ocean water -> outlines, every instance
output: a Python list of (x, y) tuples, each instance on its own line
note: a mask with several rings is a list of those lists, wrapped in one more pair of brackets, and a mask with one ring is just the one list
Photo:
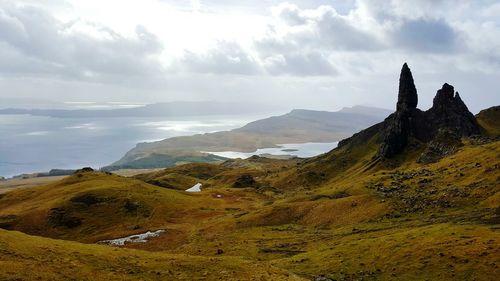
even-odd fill
[[(9, 177), (24, 173), (45, 172), (55, 168), (62, 169), (75, 169), (88, 166), (98, 168), (108, 165), (119, 159), (138, 143), (156, 141), (171, 137), (228, 130), (240, 127), (252, 121), (267, 117), (272, 115), (263, 113), (258, 115), (236, 116), (197, 116), (180, 119), (150, 118), (93, 118), (89, 119), (77, 118), (58, 118), (23, 115), (0, 115), (0, 176)], [(226, 152), (214, 152), (214, 154), (230, 158), (246, 158), (256, 154), (293, 155), (301, 157), (311, 157), (328, 151), (336, 147), (337, 143), (308, 143), (304, 144), (285, 144), (280, 148), (274, 148), (260, 149), (254, 153)], [(289, 148), (295, 151), (282, 151)]]
[(175, 136), (190, 135), (231, 129), (240, 127), (249, 122), (269, 115), (240, 116), (199, 116), (168, 120), (164, 118), (95, 118), (91, 119), (75, 118), (56, 118), (25, 115), (0, 115), (0, 176), (8, 177), (22, 173), (43, 172), (54, 168), (69, 169), (80, 168), (86, 166), (97, 168), (108, 165), (122, 157), (129, 150), (140, 142), (150, 142)]

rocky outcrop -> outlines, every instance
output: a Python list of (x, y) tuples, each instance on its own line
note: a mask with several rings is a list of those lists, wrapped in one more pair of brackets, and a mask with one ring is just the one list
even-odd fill
[(253, 176), (246, 174), (241, 176), (233, 183), (233, 187), (237, 188), (254, 187), (258, 187), (258, 183), (255, 180)]
[(454, 87), (446, 83), (445, 83), (437, 93), (433, 101), (433, 107), (426, 112), (426, 118), (428, 123), (428, 127), (435, 135), (440, 128), (446, 128), (451, 130), (461, 136), (468, 136), (478, 134), (480, 134), (480, 129), (474, 116), (468, 109), (460, 97), (459, 93), (454, 93)]
[[(411, 71), (405, 62), (402, 68), (400, 78), (400, 82), (396, 112), (387, 118), (383, 123), (382, 140), (377, 156), (384, 158), (390, 158), (402, 152), (407, 146), (410, 139), (414, 139), (418, 141), (428, 143), (432, 142), (435, 146), (443, 142), (436, 139), (438, 135), (441, 137), (444, 131), (449, 136), (451, 135), (460, 137), (480, 134), (480, 128), (475, 118), (461, 99), (459, 94), (455, 92), (453, 86), (446, 83), (438, 90), (433, 102), (433, 107), (424, 112), (416, 108), (418, 101), (417, 92)], [(454, 148), (459, 144), (454, 143)]]
[[(426, 111), (422, 111), (417, 108), (418, 102), (417, 91), (411, 71), (406, 62), (402, 68), (399, 81), (398, 99), (395, 112), (388, 117), (382, 122), (360, 132), (347, 139), (341, 141), (337, 147), (341, 148), (347, 146), (352, 148), (364, 144), (375, 136), (380, 144), (375, 159), (391, 158), (404, 151), (412, 141), (416, 143), (425, 143), (426, 149), (419, 161), (427, 163), (454, 152), (461, 145), (461, 137), (468, 137), (481, 134), (480, 127), (476, 119), (468, 109), (458, 93), (455, 93), (453, 86), (445, 83), (435, 96), (432, 108)], [(482, 121), (486, 124), (490, 124), (490, 122)]]
[(456, 131), (451, 130), (444, 128), (446, 129), (440, 129), (436, 135), (436, 137), (428, 143), (424, 151), (417, 160), (418, 163), (422, 163), (426, 164), (435, 162), (444, 157), (451, 154), (455, 153), (463, 144), (461, 141), (461, 136), (456, 133)]

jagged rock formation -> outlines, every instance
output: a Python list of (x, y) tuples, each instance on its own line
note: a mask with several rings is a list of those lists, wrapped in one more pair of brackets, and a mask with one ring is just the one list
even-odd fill
[(422, 142), (428, 142), (434, 140), (439, 132), (447, 132), (447, 135), (455, 135), (459, 137), (480, 134), (479, 126), (473, 115), (468, 109), (459, 96), (458, 91), (455, 95), (454, 87), (446, 83), (438, 90), (433, 102), (433, 106), (428, 111), (424, 112), (416, 108), (418, 100), (417, 91), (415, 87), (411, 71), (405, 62), (402, 68), (400, 79), (399, 92), (396, 112), (384, 121), (383, 139), (378, 152), (379, 157), (389, 158), (403, 151), (407, 145), (410, 137)]
[[(388, 117), (381, 123), (371, 127), (339, 143), (339, 147), (352, 143), (361, 143), (368, 138), (367, 134), (372, 136), (374, 130), (380, 131), (381, 143), (375, 158), (390, 158), (404, 151), (411, 140), (432, 145), (428, 150), (431, 155), (423, 156), (423, 162), (432, 161), (442, 155), (448, 154), (460, 146), (460, 137), (480, 134), (480, 128), (474, 116), (461, 99), (459, 94), (455, 92), (453, 86), (445, 83), (435, 96), (432, 108), (424, 112), (417, 108), (418, 100), (417, 91), (411, 71), (406, 62), (401, 69), (399, 89), (396, 111)], [(446, 147), (448, 142), (444, 141), (448, 136), (453, 136), (452, 147)]]
[(478, 134), (480, 134), (480, 130), (474, 115), (469, 111), (467, 107), (461, 99), (459, 93), (454, 93), (454, 87), (446, 83), (445, 83), (437, 93), (433, 101), (433, 107), (426, 112), (427, 121), (429, 122), (429, 129), (433, 130), (434, 135), (438, 129), (443, 127), (448, 128), (463, 136), (468, 136)]
[(402, 68), (400, 79), (398, 99), (396, 112), (384, 121), (383, 139), (378, 152), (379, 157), (389, 158), (403, 151), (407, 145), (410, 138), (423, 142), (428, 142), (434, 140), (439, 132), (446, 131), (448, 135), (469, 136), (480, 133), (479, 127), (475, 118), (463, 102), (458, 93), (455, 94), (453, 86), (445, 83), (437, 93), (433, 101), (433, 106), (428, 111), (423, 112), (417, 108), (418, 97), (411, 71), (405, 62)]

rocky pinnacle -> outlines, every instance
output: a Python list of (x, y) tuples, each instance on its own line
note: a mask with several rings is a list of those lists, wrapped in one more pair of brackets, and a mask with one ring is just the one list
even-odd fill
[(415, 108), (417, 107), (418, 99), (417, 92), (412, 75), (411, 71), (406, 62), (404, 64), (401, 71), (399, 82), (399, 89), (397, 107), (397, 111)]

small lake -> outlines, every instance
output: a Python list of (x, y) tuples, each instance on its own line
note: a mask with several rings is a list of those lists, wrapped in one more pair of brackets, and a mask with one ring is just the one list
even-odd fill
[(218, 152), (207, 152), (209, 153), (223, 157), (235, 159), (238, 158), (245, 159), (250, 157), (254, 155), (260, 155), (269, 154), (275, 156), (296, 156), (302, 158), (312, 157), (328, 152), (333, 149), (337, 147), (338, 142), (332, 142), (330, 143), (312, 143), (290, 144), (280, 144), (281, 147), (277, 148), (267, 148), (259, 149), (254, 152), (247, 153), (243, 152), (230, 151)]

